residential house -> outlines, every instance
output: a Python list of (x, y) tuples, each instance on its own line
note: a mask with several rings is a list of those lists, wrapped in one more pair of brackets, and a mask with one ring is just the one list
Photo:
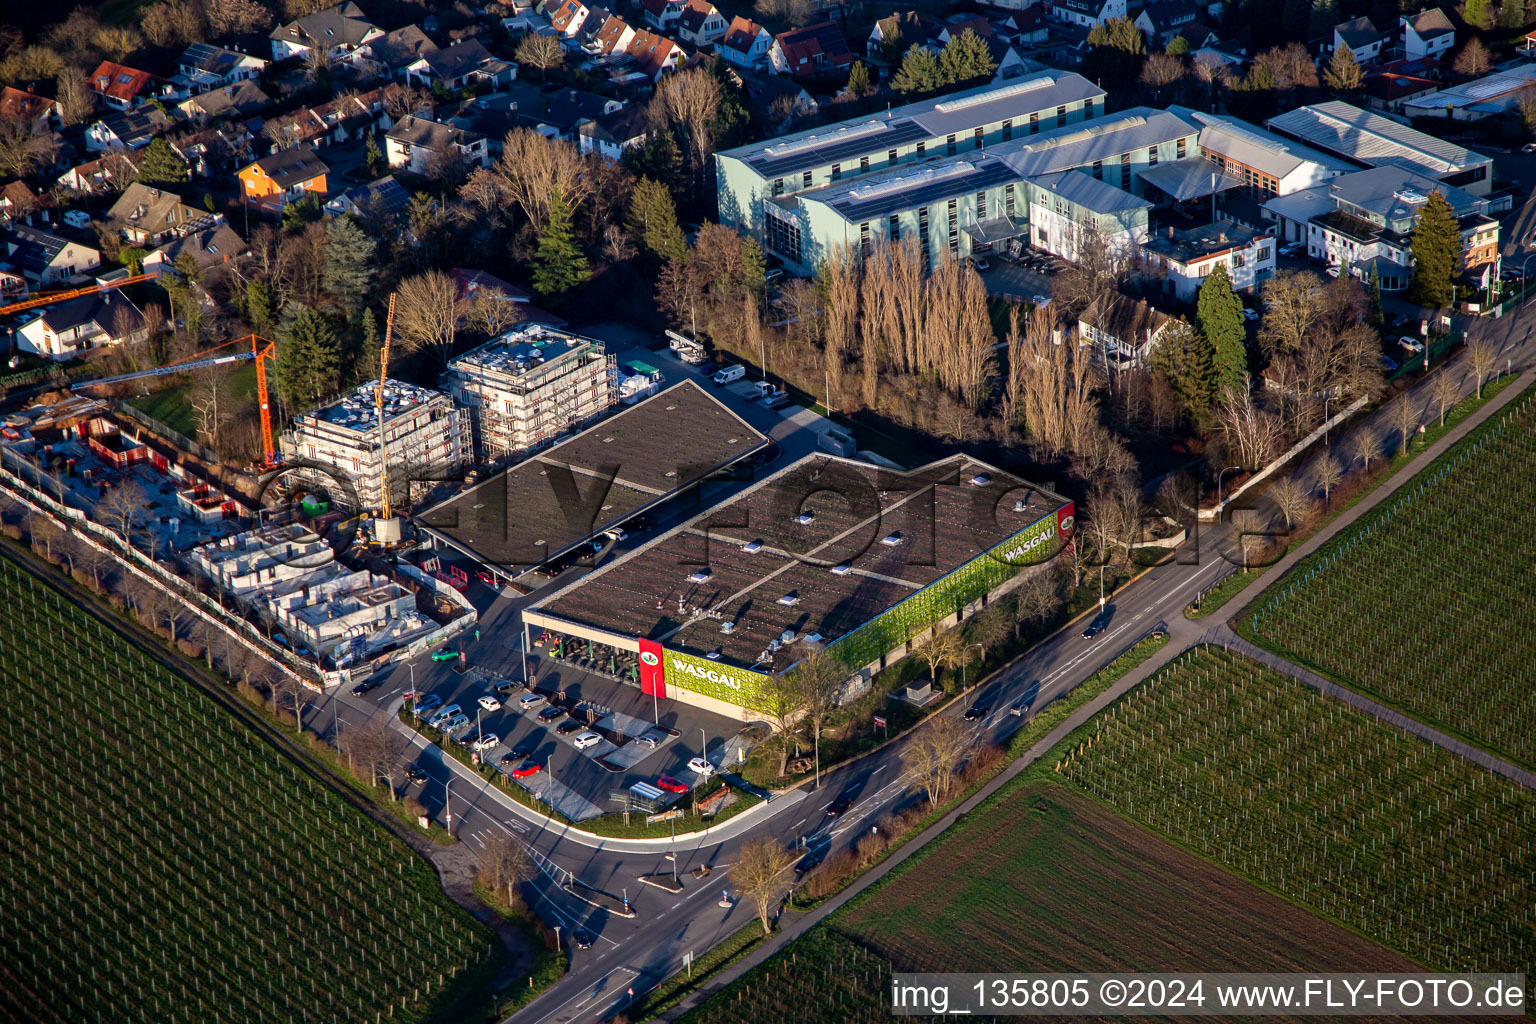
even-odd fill
[(855, 60), (836, 24), (828, 21), (785, 32), (776, 36), (769, 52), (769, 62), (775, 72), (803, 79), (841, 76)]
[(290, 57), (302, 57), (317, 48), (331, 61), (356, 53), (369, 43), (385, 34), (382, 29), (370, 22), (357, 3), (349, 1), (275, 28), (269, 35), (274, 61)]
[(650, 123), (645, 105), (631, 103), (614, 112), (602, 114), (581, 124), (578, 129), (578, 145), (582, 154), (595, 153), (611, 161), (617, 161), (625, 150), (645, 144), (650, 132)]
[(28, 285), (24, 277), (7, 263), (0, 259), (0, 298), (13, 299), (25, 296), (29, 291)]
[(1435, 93), (1444, 86), (1440, 79), (1439, 61), (1403, 60), (1372, 68), (1365, 76), (1363, 82), (1363, 98), (1367, 107), (1393, 114), (1402, 114), (1404, 103)]
[(487, 298), (493, 295), (517, 307), (515, 313), (518, 322), (536, 323), (563, 326), (567, 324), (566, 320), (531, 303), (532, 293), (480, 269), (456, 267), (449, 270), (448, 275), (455, 285), (457, 299), (466, 305), (477, 298)]
[(88, 80), (88, 88), (100, 97), (105, 104), (119, 110), (131, 110), (153, 89), (154, 77), (146, 72), (109, 61), (102, 61)]
[(634, 60), (638, 71), (655, 84), (664, 73), (681, 67), (687, 56), (680, 46), (670, 39), (644, 30), (637, 30), (623, 52)]
[(612, 55), (624, 53), (636, 35), (636, 30), (621, 18), (610, 14), (590, 44), (593, 54)]
[(736, 70), (735, 73), (754, 111), (767, 122), (776, 124), (780, 132), (796, 121), (802, 121), (816, 114), (820, 108), (818, 102), (804, 86), (793, 80), (764, 72)]
[(1081, 344), (1092, 346), (1096, 355), (1107, 367), (1117, 370), (1143, 366), (1175, 320), (1151, 305), (1114, 291), (1107, 296), (1096, 300), (1079, 316), (1078, 335)]
[(437, 177), (446, 161), (459, 159), (467, 166), (486, 167), (490, 162), (486, 136), (450, 125), (415, 116), (408, 116), (394, 126), (386, 135), (385, 155), (391, 168), (426, 176)]
[(609, 9), (602, 7), (590, 7), (581, 24), (566, 41), (566, 47), (591, 56), (597, 56), (605, 53), (598, 40), (603, 27), (614, 17)]
[(1526, 33), (1523, 37), (1519, 45), (1520, 52), (1528, 55), (1536, 51), (1536, 29)]
[(203, 272), (207, 272), (247, 254), (249, 250), (244, 240), (221, 217), (199, 229), (187, 232), (163, 244), (146, 255), (141, 264), (147, 272), (175, 273), (175, 263), (182, 256), (189, 256)]
[(323, 198), (327, 190), (327, 176), (329, 169), (309, 146), (301, 146), (277, 151), (242, 168), (238, 173), (242, 194), (246, 202), (274, 215), (279, 215), (287, 204), (310, 194)]
[(438, 51), (439, 47), (417, 26), (413, 24), (390, 32), (369, 43), (359, 52), (391, 78), (405, 74), (406, 69), (422, 58)]
[[(369, 133), (373, 130), (375, 111), (372, 104), (362, 96), (343, 96), (311, 109), (310, 113), (326, 127), (323, 137), (325, 144), (340, 144)], [(391, 83), (396, 90), (401, 87), (396, 83)], [(379, 113), (382, 113), (382, 103), (379, 103)]]
[(1193, 49), (1190, 55), (1192, 62), (1205, 64), (1214, 67), (1224, 67), (1231, 73), (1236, 74), (1240, 73), (1249, 60), (1246, 46), (1237, 41), (1216, 41)]
[(580, 124), (619, 110), (624, 106), (624, 101), (581, 90), (563, 89), (552, 93), (536, 91), (512, 99), (505, 113), (497, 112), (498, 116), (476, 118), (470, 127), (495, 139), (503, 138), (508, 130), (515, 127), (527, 127), (549, 137), (575, 141)]
[(499, 11), (508, 12), (501, 19), (501, 25), (511, 36), (515, 37), (532, 32), (543, 33), (550, 31), (551, 26), (548, 18), (540, 12), (534, 0), (503, 0), (499, 6)]
[(1011, 30), (1014, 43), (1023, 46), (1032, 46), (1047, 43), (1050, 32), (1046, 6), (1037, 5), (1012, 13), (1003, 22)]
[(46, 192), (35, 193), (21, 180), (14, 180), (0, 187), (0, 226), (7, 226), (16, 222), (31, 223), (33, 217), (41, 215), (46, 222), (46, 212), (55, 209), (58, 204), (52, 195)]
[(25, 123), (34, 134), (44, 134), (50, 130), (53, 116), (57, 111), (56, 101), (19, 89), (7, 86), (0, 90), (0, 118)]
[(1412, 16), (1399, 18), (1403, 33), (1403, 49), (1405, 58), (1438, 58), (1449, 52), (1455, 43), (1456, 31), (1444, 11), (1438, 8), (1432, 8)]
[(1384, 50), (1392, 39), (1389, 34), (1376, 28), (1368, 17), (1362, 16), (1334, 26), (1332, 50), (1336, 51), (1343, 46), (1347, 46), (1360, 64), (1374, 63), (1382, 58)]
[(1202, 9), (1201, 5), (1193, 0), (1148, 0), (1141, 12), (1137, 14), (1134, 23), (1149, 39), (1149, 49), (1163, 51), (1174, 37), (1183, 35), (1188, 42), (1195, 43), (1202, 41), (1190, 37), (1204, 34), (1197, 21)]
[(226, 116), (245, 117), (263, 109), (271, 103), (271, 98), (252, 81), (244, 81), (216, 88), (196, 95), (178, 104), (178, 108), (188, 119), (203, 118), (210, 120)]
[(170, 129), (174, 125), (168, 116), (157, 107), (147, 105), (132, 111), (109, 111), (86, 129), (85, 136), (87, 150), (97, 152), (119, 149), (139, 149), (147, 145), (154, 136)]
[(687, 0), (677, 22), (677, 33), (680, 39), (696, 47), (700, 47), (712, 44), (726, 35), (729, 25), (722, 13), (707, 0)]
[(894, 14), (876, 21), (866, 40), (865, 50), (867, 57), (899, 61), (903, 53), (914, 44), (924, 43), (936, 37), (943, 27), (937, 19), (911, 10)]
[(323, 119), (311, 109), (302, 107), (285, 114), (264, 121), (262, 133), (270, 142), (274, 150), (283, 150), (301, 146), (321, 146), (326, 143), (329, 127)]
[(1411, 238), (1417, 219), (1430, 194), (1437, 191), (1448, 201), (1457, 219), (1462, 239), (1460, 269), (1474, 277), (1498, 260), (1499, 222), (1488, 215), (1488, 200), (1398, 165), (1385, 165), (1340, 176), (1318, 187), (1268, 201), (1264, 206), (1265, 215), (1276, 222), (1283, 240), (1305, 242), (1308, 255), (1343, 268), (1346, 273), (1364, 280), (1374, 271), (1383, 290), (1396, 291), (1407, 287), (1412, 277)]
[(653, 27), (664, 31), (672, 27), (680, 19), (686, 0), (641, 0), (644, 21)]
[(1536, 63), (1523, 63), (1461, 84), (1402, 101), (1399, 105), (1400, 112), (1409, 117), (1444, 117), (1459, 121), (1475, 121), (1508, 114), (1519, 115), (1522, 103), (1527, 103), (1536, 92)]
[(0, 236), (0, 256), (35, 287), (55, 285), (84, 277), (85, 272), (100, 266), (100, 252), (92, 247), (55, 234), (28, 226), (13, 224), (7, 233)]
[(65, 190), (85, 194), (103, 194), (119, 191), (136, 176), (138, 163), (143, 159), (140, 153), (124, 150), (113, 150), (95, 160), (74, 166), (56, 179), (56, 184)]
[(440, 85), (451, 90), (457, 90), (473, 83), (481, 82), (498, 85), (512, 80), (517, 75), (513, 65), (493, 56), (477, 39), (464, 39), (446, 48), (424, 54), (406, 67), (405, 76), (408, 83), (415, 83), (425, 87)]
[(1147, 265), (1162, 281), (1165, 291), (1183, 302), (1194, 302), (1202, 283), (1219, 265), (1224, 267), (1234, 289), (1242, 294), (1255, 294), (1276, 270), (1276, 243), (1274, 232), (1268, 229), (1256, 229), (1223, 217), (1211, 223), (1182, 229), (1170, 225), (1150, 236), (1141, 246)]
[(324, 212), (332, 217), (350, 214), (364, 216), (375, 213), (396, 214), (403, 212), (410, 204), (411, 197), (404, 187), (391, 175), (387, 175), (367, 184), (354, 188), (328, 199), (324, 206)]
[(173, 139), (171, 144), (188, 164), (192, 178), (202, 178), (232, 170), (255, 159), (254, 140), (249, 130), (236, 121), (218, 127), (208, 128), (193, 134)]
[(187, 95), (193, 95), (255, 79), (267, 65), (267, 61), (253, 56), (203, 42), (190, 44), (178, 59), (178, 73), (171, 78), (171, 83)]
[(766, 29), (751, 20), (738, 16), (732, 19), (725, 34), (716, 45), (716, 52), (722, 59), (735, 66), (748, 69), (765, 68), (768, 63), (768, 55), (773, 43), (773, 37)]
[(44, 309), (40, 315), (24, 324), (16, 333), (19, 349), (53, 360), (71, 359), (93, 348), (139, 340), (147, 335), (149, 324), (142, 312), (117, 289), (109, 289), (66, 301)]
[(550, 25), (562, 39), (569, 40), (577, 36), (588, 19), (592, 11), (580, 0), (546, 0), (538, 6), (540, 10), (548, 19)]
[(128, 187), (110, 209), (108, 215), (109, 222), (118, 229), (124, 240), (138, 246), (152, 246), (188, 231), (201, 229), (216, 216), (201, 208), (186, 205), (176, 193), (136, 182)]
[(1113, 18), (1123, 18), (1127, 16), (1127, 0), (1051, 0), (1051, 16), (1057, 21), (1089, 28)]

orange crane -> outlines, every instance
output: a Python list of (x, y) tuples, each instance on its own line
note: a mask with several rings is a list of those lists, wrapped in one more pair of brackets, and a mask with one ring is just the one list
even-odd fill
[[(68, 386), (72, 391), (147, 377), (179, 373), (207, 366), (213, 366), (255, 359), (258, 402), (262, 435), (263, 469), (273, 468), (279, 463), (273, 438), (266, 367), (266, 362), (274, 356), (276, 344), (265, 338), (252, 334), (217, 346), (191, 357), (169, 364), (141, 371), (109, 377), (73, 382)], [(237, 351), (215, 356), (209, 354), (232, 345), (240, 345), (249, 342), (250, 351)]]
[(158, 271), (129, 276), (112, 282), (96, 282), (88, 286), (37, 294), (24, 300), (0, 306), (0, 316), (6, 316), (53, 303), (137, 283), (155, 280), (159, 275)]

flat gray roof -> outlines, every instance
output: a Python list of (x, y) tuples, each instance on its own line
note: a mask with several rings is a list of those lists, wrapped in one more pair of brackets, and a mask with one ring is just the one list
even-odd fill
[(977, 155), (970, 158), (951, 158), (910, 165), (801, 193), (789, 198), (824, 203), (850, 221), (871, 221), (908, 209), (929, 205), (941, 199), (963, 193), (970, 193), (1018, 179), (1017, 175), (999, 159)]
[(1136, 209), (1151, 208), (1152, 203), (1095, 178), (1082, 169), (1048, 173), (1032, 177), (1030, 182), (1076, 205), (1096, 213), (1110, 214)]
[(769, 440), (693, 381), (685, 381), (612, 416), (565, 441), (474, 486), (419, 514), (415, 522), (457, 549), (482, 563), (516, 569), (540, 564), (653, 505), (666, 501), (693, 483), (765, 447)]
[(1173, 114), (1146, 107), (1134, 107), (1113, 114), (1057, 129), (1039, 135), (994, 146), (991, 153), (1009, 164), (1022, 177), (1032, 178), (1038, 175), (1082, 166), (1185, 136), (1198, 135), (1198, 127)]

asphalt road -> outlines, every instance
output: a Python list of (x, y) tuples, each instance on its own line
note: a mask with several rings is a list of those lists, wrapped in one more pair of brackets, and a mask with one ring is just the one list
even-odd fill
[[(676, 866), (685, 886), (678, 895), (640, 883), (639, 875), (669, 872), (669, 841), (595, 839), (560, 828), (513, 802), (418, 738), (419, 760), (430, 776), (416, 794), (435, 814), (451, 808), (454, 832), (475, 850), (493, 833), (510, 834), (526, 845), (549, 876), (566, 876), (630, 900), (637, 917), (615, 917), (568, 894), (548, 876), (535, 885), (534, 908), (569, 934), (580, 926), (598, 937), (591, 950), (574, 951), (568, 975), (512, 1018), (527, 1024), (556, 1024), (605, 1018), (680, 968), (687, 952), (697, 955), (753, 919), (752, 907), (740, 899), (720, 907), (721, 890), (732, 890), (724, 875), (744, 838), (771, 834), (786, 844), (821, 850), (852, 844), (882, 815), (916, 798), (903, 778), (901, 740), (827, 776), (818, 790), (794, 790), (748, 811), (706, 834), (676, 839)], [(991, 712), (969, 728), (993, 740), (1005, 740), (1024, 720), (1007, 714), (1010, 704), (1029, 695), (1037, 710), (1090, 677), (1143, 636), (1164, 624), (1174, 629), (1179, 648), (1196, 639), (1200, 627), (1181, 618), (1184, 606), (1233, 569), (1227, 526), (1205, 524), (1174, 563), (1157, 568), (1115, 596), (1109, 626), (1093, 640), (1080, 637), (1081, 624), (1061, 631), (1014, 662), (945, 714), (960, 715), (968, 703), (989, 703)], [(363, 699), (339, 693), (310, 711), (309, 724), (327, 732), (332, 716), (352, 725), (399, 706), (398, 682)], [(1536, 312), (1524, 310), (1506, 320), (1474, 324), (1471, 329), (1499, 339), (1515, 369), (1536, 365), (1536, 348), (1528, 337)], [(487, 635), (513, 631), (524, 600), (497, 600), (480, 628)], [(788, 423), (783, 430), (787, 458), (810, 440)], [(846, 813), (829, 819), (826, 806), (844, 795), (851, 801)], [(712, 876), (698, 881), (686, 873), (703, 865), (714, 869)], [(1389, 407), (1375, 414), (1385, 426), (1394, 415)], [(1426, 402), (1421, 386), (1409, 400)]]

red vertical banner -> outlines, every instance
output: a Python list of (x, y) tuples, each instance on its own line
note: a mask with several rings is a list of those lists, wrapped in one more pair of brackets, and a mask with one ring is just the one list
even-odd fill
[(1057, 511), (1058, 525), (1058, 538), (1064, 544), (1071, 540), (1075, 524), (1075, 503), (1069, 502)]
[(640, 680), (642, 692), (659, 698), (666, 696), (664, 673), (663, 648), (659, 643), (641, 637), (638, 641), (639, 646)]

